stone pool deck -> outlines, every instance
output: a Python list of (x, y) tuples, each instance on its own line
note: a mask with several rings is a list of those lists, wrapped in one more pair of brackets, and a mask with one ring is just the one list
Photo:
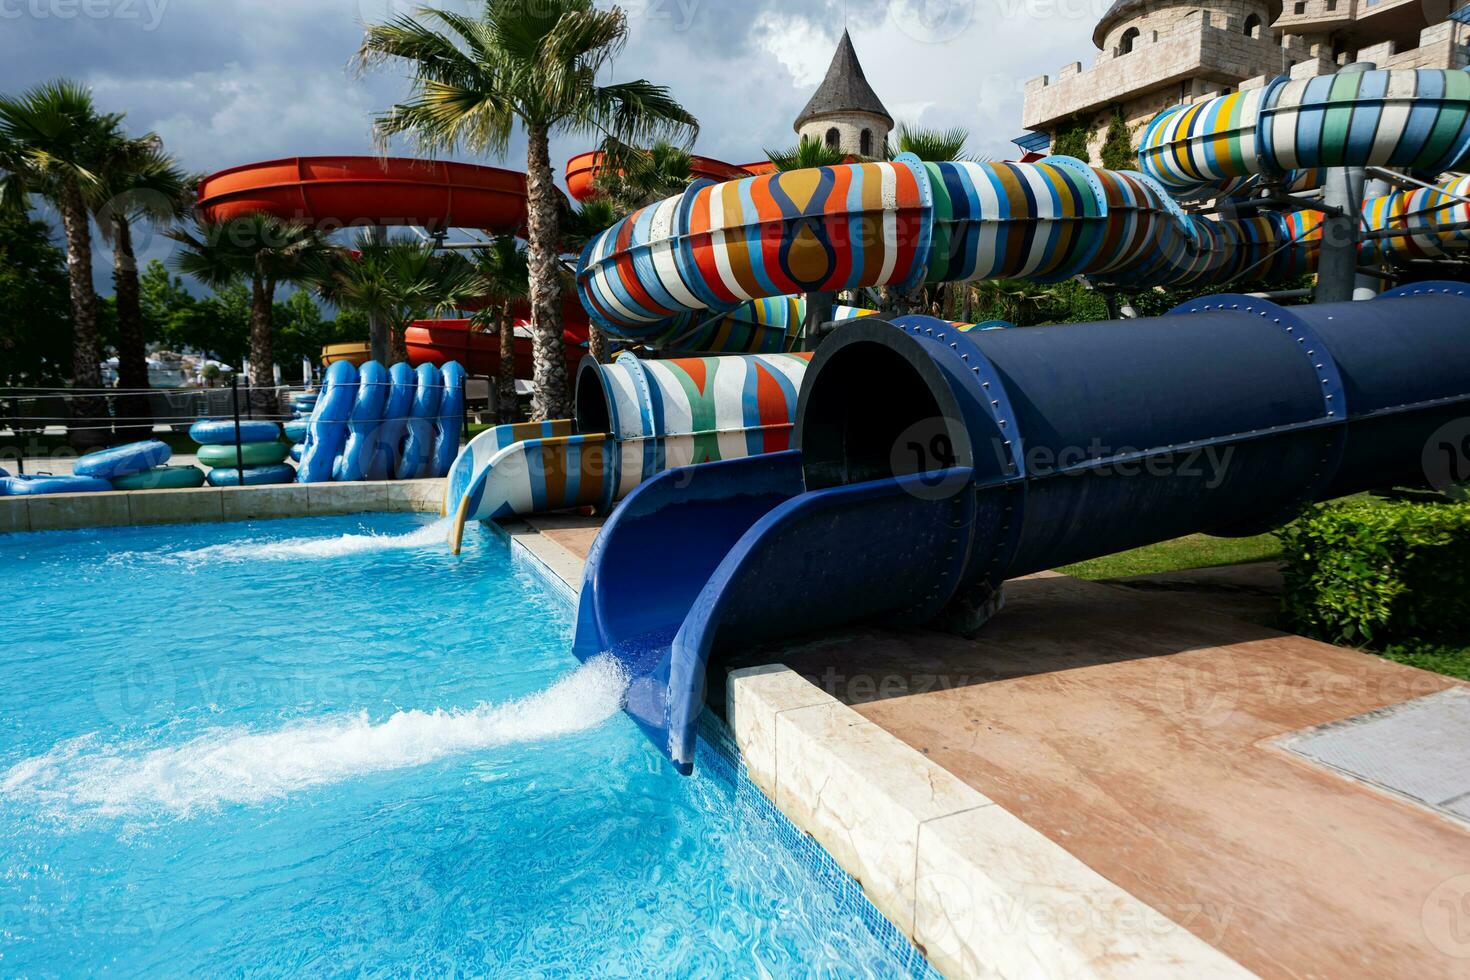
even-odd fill
[(277, 486), (186, 489), (0, 497), (0, 532), (60, 530), (96, 527), (193, 523), (400, 511), (438, 513), (444, 492), (444, 479), (425, 480), (281, 485)]
[[(1008, 584), (1008, 605), (975, 641), (923, 631), (852, 630), (813, 642), (754, 649), (727, 673), (725, 711), (752, 778), (796, 825), (815, 837), (940, 970), (952, 976), (1468, 976), (1470, 968), (1470, 826), (1450, 814), (1290, 751), (1303, 733), (1470, 690), (1458, 681), (1270, 629), (1256, 622), (1276, 571), (1268, 565), (1108, 584), (1045, 574)], [(557, 515), (516, 525), (512, 534), (574, 590), (598, 521)]]

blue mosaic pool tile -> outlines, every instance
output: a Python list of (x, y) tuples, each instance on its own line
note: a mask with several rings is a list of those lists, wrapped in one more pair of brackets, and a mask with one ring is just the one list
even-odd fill
[[(858, 881), (848, 874), (814, 838), (797, 828), (749, 778), (735, 740), (723, 721), (707, 710), (700, 717), (695, 778), (706, 778), (722, 788), (747, 821), (758, 821), (770, 829), (796, 863), (833, 898), (837, 917), (859, 921), (891, 957), (897, 976), (921, 980), (943, 980), (921, 951), (870, 902)], [(512, 544), (513, 559), (526, 568), (575, 614), (577, 592), (530, 552), (497, 528)]]

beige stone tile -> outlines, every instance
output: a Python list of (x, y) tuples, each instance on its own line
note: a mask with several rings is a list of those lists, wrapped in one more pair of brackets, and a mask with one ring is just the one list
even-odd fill
[(222, 499), (223, 521), (237, 520), (305, 517), (310, 514), (308, 486), (300, 484), (293, 485), (224, 488), (220, 490)]
[(217, 522), (223, 520), (222, 489), (210, 487), (135, 491), (126, 493), (130, 524), (141, 525)]
[(861, 884), (871, 901), (901, 930), (911, 932), (914, 920), (915, 862), (920, 824), (928, 820), (991, 803), (988, 799), (847, 706), (834, 702), (784, 711), (776, 716), (776, 804), (796, 825), (811, 834)]
[(31, 530), (29, 519), (28, 497), (14, 497), (6, 496), (0, 498), (0, 533), (22, 532)]
[(309, 513), (314, 516), (388, 511), (387, 484), (382, 482), (368, 483), (329, 483), (307, 484), (309, 507)]
[(27, 507), (31, 530), (52, 530), (125, 525), (130, 523), (127, 493), (115, 492), (37, 495), (30, 497)]
[(784, 711), (832, 703), (835, 699), (784, 665), (775, 664), (739, 669), (729, 672), (726, 682), (726, 709), (727, 721), (751, 778), (773, 801), (776, 796), (776, 717)]
[(386, 484), (387, 495), (390, 511), (417, 512), (441, 514), (446, 481), (440, 477), (434, 479), (390, 482)]
[(1054, 976), (1235, 978), (1253, 976), (1227, 956), (1086, 866), (1067, 851), (999, 806), (991, 805), (924, 822), (919, 833), (914, 936), (933, 964), (948, 976), (976, 976), (991, 972), (1004, 977)]

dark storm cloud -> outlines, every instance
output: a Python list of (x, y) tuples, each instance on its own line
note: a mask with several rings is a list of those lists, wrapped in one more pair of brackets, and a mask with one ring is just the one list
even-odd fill
[[(642, 77), (667, 86), (702, 121), (698, 152), (740, 162), (759, 159), (763, 150), (793, 144), (792, 122), (819, 80), (844, 25), (850, 29), (870, 80), (895, 117), (934, 126), (964, 125), (972, 131), (971, 151), (995, 155), (1012, 152), (1007, 141), (1018, 133), (1024, 80), (1093, 54), (1088, 38), (1101, 0), (663, 0), (622, 0), (631, 26), (630, 43), (610, 72), (614, 79)], [(406, 0), (0, 0), (0, 91), (13, 92), (62, 74), (90, 84), (104, 110), (125, 111), (132, 131), (157, 131), (191, 171), (207, 172), (250, 161), (298, 155), (374, 152), (370, 118), (407, 92), (403, 70), (390, 66), (360, 77), (350, 67), (364, 24), (413, 9)], [(557, 138), (552, 154), (562, 160), (592, 145), (592, 137), (573, 134)], [(524, 142), (517, 139), (505, 161), (481, 160), (516, 167), (524, 158)], [(439, 0), (442, 7), (466, 9), (470, 0)]]

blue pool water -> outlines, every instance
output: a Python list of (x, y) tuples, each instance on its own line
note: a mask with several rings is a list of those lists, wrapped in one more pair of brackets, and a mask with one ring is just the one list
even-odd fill
[(677, 777), (618, 710), (623, 681), (607, 663), (578, 667), (569, 654), (570, 614), (491, 532), (473, 528), (460, 559), (445, 554), (442, 531), (419, 514), (0, 536), (0, 589), (5, 611), (0, 650), (0, 975), (322, 973), (898, 976), (926, 970), (922, 960), (872, 923), (873, 914), (708, 744), (694, 778)]

